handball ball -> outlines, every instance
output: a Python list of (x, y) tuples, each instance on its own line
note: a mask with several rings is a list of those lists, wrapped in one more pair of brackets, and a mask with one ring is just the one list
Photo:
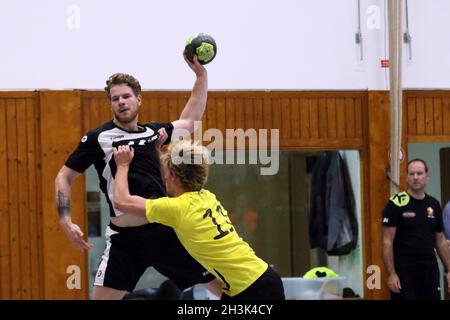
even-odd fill
[(190, 36), (185, 45), (186, 54), (189, 60), (192, 62), (195, 54), (197, 55), (199, 63), (204, 65), (210, 62), (215, 58), (217, 51), (217, 46), (215, 41), (210, 35), (203, 33), (197, 33)]

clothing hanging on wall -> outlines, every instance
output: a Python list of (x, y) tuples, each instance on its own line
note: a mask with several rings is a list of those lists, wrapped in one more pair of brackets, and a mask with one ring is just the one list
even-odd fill
[(346, 255), (356, 248), (358, 236), (358, 225), (356, 217), (354, 196), (350, 178), (347, 166), (345, 162), (338, 151), (327, 151), (325, 155), (319, 158), (313, 169), (311, 179), (310, 207), (309, 218), (309, 228), (311, 248), (321, 248), (326, 251), (330, 255)]

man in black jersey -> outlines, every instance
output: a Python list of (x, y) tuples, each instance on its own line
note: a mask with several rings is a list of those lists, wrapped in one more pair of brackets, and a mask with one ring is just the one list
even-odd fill
[(186, 62), (196, 75), (196, 79), (191, 95), (178, 120), (165, 123), (150, 123), (142, 125), (138, 123), (138, 112), (142, 101), (140, 84), (133, 76), (121, 73), (113, 75), (107, 80), (105, 90), (110, 101), (113, 119), (86, 134), (74, 152), (70, 155), (55, 179), (56, 193), (56, 203), (60, 219), (60, 226), (74, 246), (81, 250), (90, 249), (92, 245), (86, 242), (78, 225), (72, 222), (70, 212), (71, 186), (75, 178), (87, 169), (93, 163), (100, 179), (100, 188), (106, 197), (110, 211), (111, 221), (105, 232), (107, 244), (95, 278), (92, 299), (121, 299), (127, 292), (131, 292), (146, 269), (151, 266), (175, 282), (181, 290), (198, 283), (208, 283), (208, 288), (214, 292), (220, 292), (221, 284), (187, 253), (170, 227), (148, 222), (145, 217), (138, 217), (120, 211), (113, 207), (113, 195), (116, 167), (113, 155), (113, 148), (123, 144), (133, 146), (136, 156), (131, 165), (129, 175), (130, 193), (148, 198), (156, 198), (167, 195), (161, 178), (159, 158), (155, 147), (158, 142), (167, 139), (168, 143), (174, 130), (184, 130), (191, 133), (194, 128), (194, 121), (200, 121), (205, 109), (207, 98), (207, 71), (195, 58), (192, 63), (185, 57)]
[[(443, 231), (443, 222), (440, 204), (436, 199), (425, 193), (426, 186), (429, 179), (428, 167), (422, 159), (414, 159), (408, 162), (407, 175), (408, 191), (393, 195), (384, 208), (382, 222), (383, 228), (383, 256), (388, 278), (387, 282), (393, 300), (414, 300), (418, 299), (435, 300), (440, 300), (440, 276), (436, 256), (436, 250), (448, 271), (450, 266), (450, 256)], [(445, 276), (450, 280), (450, 272)]]

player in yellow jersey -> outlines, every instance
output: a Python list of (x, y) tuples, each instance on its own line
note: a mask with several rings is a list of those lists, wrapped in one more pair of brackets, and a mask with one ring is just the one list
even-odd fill
[(223, 283), (221, 300), (234, 299), (271, 299), (275, 300), (284, 299), (284, 289), (280, 276), (264, 261), (258, 257), (250, 246), (238, 235), (225, 210), (214, 194), (203, 188), (208, 176), (208, 152), (205, 147), (193, 144), (189, 141), (184, 140), (170, 144), (168, 149), (161, 154), (161, 162), (163, 177), (169, 197), (154, 199), (146, 199), (138, 196), (130, 195), (128, 187), (128, 175), (129, 167), (135, 152), (127, 146), (120, 146), (113, 151), (117, 167), (114, 190), (114, 206), (119, 210), (147, 217), (148, 221), (159, 223), (172, 227), (186, 250), (204, 267)]

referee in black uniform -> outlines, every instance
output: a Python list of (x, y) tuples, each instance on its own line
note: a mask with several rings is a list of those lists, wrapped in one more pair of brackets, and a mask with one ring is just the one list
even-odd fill
[[(383, 211), (382, 223), (383, 227), (383, 256), (388, 278), (388, 286), (391, 292), (391, 300), (440, 300), (440, 276), (436, 256), (436, 250), (448, 271), (450, 266), (450, 255), (443, 230), (443, 222), (440, 204), (436, 199), (425, 193), (426, 186), (429, 179), (428, 167), (422, 159), (414, 159), (408, 162), (407, 175), (408, 191), (397, 194), (390, 198)], [(450, 272), (445, 276), (450, 280)]]

